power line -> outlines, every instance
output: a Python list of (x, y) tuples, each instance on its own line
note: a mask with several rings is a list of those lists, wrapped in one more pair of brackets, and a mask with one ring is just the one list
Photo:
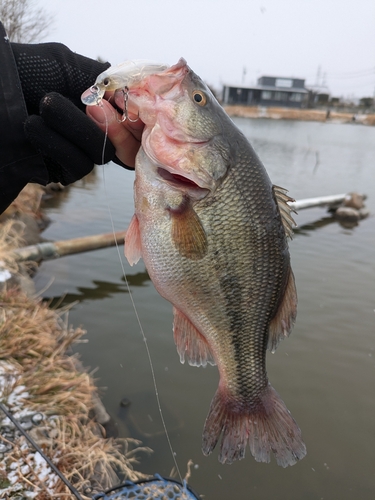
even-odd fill
[(362, 78), (371, 76), (375, 76), (375, 68), (371, 70), (370, 70), (365, 73), (366, 72), (359, 73), (359, 72), (355, 74), (356, 73), (350, 74), (352, 75), (347, 74), (346, 76), (342, 75), (330, 74), (332, 73), (329, 74), (330, 78), (343, 80), (345, 79)]
[[(339, 79), (356, 78), (360, 78), (370, 76), (375, 76), (375, 66), (370, 68), (355, 71), (347, 72), (326, 72), (330, 78)], [(321, 66), (319, 66), (317, 74), (310, 74), (305, 77), (311, 79), (315, 77), (321, 78), (320, 77), (323, 72)]]

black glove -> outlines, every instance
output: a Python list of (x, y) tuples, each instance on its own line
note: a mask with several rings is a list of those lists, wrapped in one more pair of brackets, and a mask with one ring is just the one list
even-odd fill
[(61, 43), (49, 43), (32, 45), (11, 43), (29, 116), (25, 123), (25, 133), (28, 140), (43, 156), (49, 175), (49, 181), (60, 182), (65, 185), (74, 182), (89, 173), (95, 164), (102, 164), (112, 160), (124, 167), (128, 168), (115, 157), (115, 148), (105, 135), (85, 113), (85, 107), (80, 99), (82, 93), (95, 82), (97, 75), (109, 67), (109, 63), (102, 63), (74, 53)]

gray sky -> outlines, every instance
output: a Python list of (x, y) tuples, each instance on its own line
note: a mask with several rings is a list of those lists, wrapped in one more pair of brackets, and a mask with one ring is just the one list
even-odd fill
[[(182, 55), (193, 70), (208, 83), (219, 89), (222, 83), (236, 83), (255, 84), (258, 77), (264, 75), (305, 78), (308, 84), (325, 83), (334, 96), (373, 96), (375, 91), (375, 0), (115, 0), (35, 0), (35, 5), (42, 7), (56, 18), (49, 34), (43, 41), (60, 41), (76, 52), (95, 58), (99, 56), (114, 65), (127, 59), (149, 59), (173, 65)], [(244, 67), (247, 75), (243, 81)]]

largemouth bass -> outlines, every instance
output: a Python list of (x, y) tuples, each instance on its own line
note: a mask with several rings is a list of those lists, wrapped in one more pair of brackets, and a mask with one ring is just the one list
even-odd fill
[(266, 369), (266, 349), (275, 350), (280, 339), (289, 335), (296, 316), (297, 297), (288, 248), (287, 235), (291, 236), (293, 220), (287, 203), (290, 199), (283, 188), (273, 186), (264, 167), (248, 141), (227, 115), (204, 83), (181, 59), (176, 65), (125, 85), (129, 103), (145, 124), (141, 148), (136, 158), (135, 199), (135, 212), (126, 235), (125, 254), (131, 265), (142, 257), (157, 291), (174, 305), (174, 338), (181, 361), (196, 366), (217, 364), (220, 375), (220, 381), (203, 429), (203, 454), (211, 454), (221, 436), (219, 459), (223, 464), (244, 458), (247, 444), (256, 461), (269, 462), (272, 450), (278, 464), (284, 467), (294, 464), (306, 454), (299, 427), (268, 380)]

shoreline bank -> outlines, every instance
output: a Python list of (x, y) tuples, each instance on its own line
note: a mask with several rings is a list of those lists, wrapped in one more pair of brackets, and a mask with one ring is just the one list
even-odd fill
[(251, 106), (228, 105), (223, 107), (229, 116), (249, 118), (261, 118), (285, 120), (316, 121), (330, 123), (353, 123), (372, 126), (375, 126), (375, 114), (352, 113), (330, 110), (328, 118), (326, 110), (308, 109), (299, 109), (275, 107)]
[[(95, 493), (100, 493), (126, 479), (134, 481), (148, 479), (149, 475), (136, 471), (142, 456), (152, 451), (133, 438), (118, 438), (111, 420), (99, 398), (100, 391), (96, 386), (92, 374), (88, 373), (72, 350), (72, 344), (86, 341), (81, 338), (86, 332), (81, 328), (74, 328), (69, 325), (68, 308), (54, 309), (35, 294), (32, 277), (37, 270), (38, 264), (30, 262), (17, 262), (12, 256), (12, 250), (41, 240), (41, 231), (48, 222), (40, 205), (44, 189), (34, 185), (28, 185), (0, 219), (0, 402), (71, 484), (75, 488), (81, 491), (81, 497), (88, 500)], [(6, 414), (0, 410), (0, 499), (15, 496), (45, 500), (52, 498), (73, 498), (68, 488), (44, 460), (38, 450), (34, 449)]]

